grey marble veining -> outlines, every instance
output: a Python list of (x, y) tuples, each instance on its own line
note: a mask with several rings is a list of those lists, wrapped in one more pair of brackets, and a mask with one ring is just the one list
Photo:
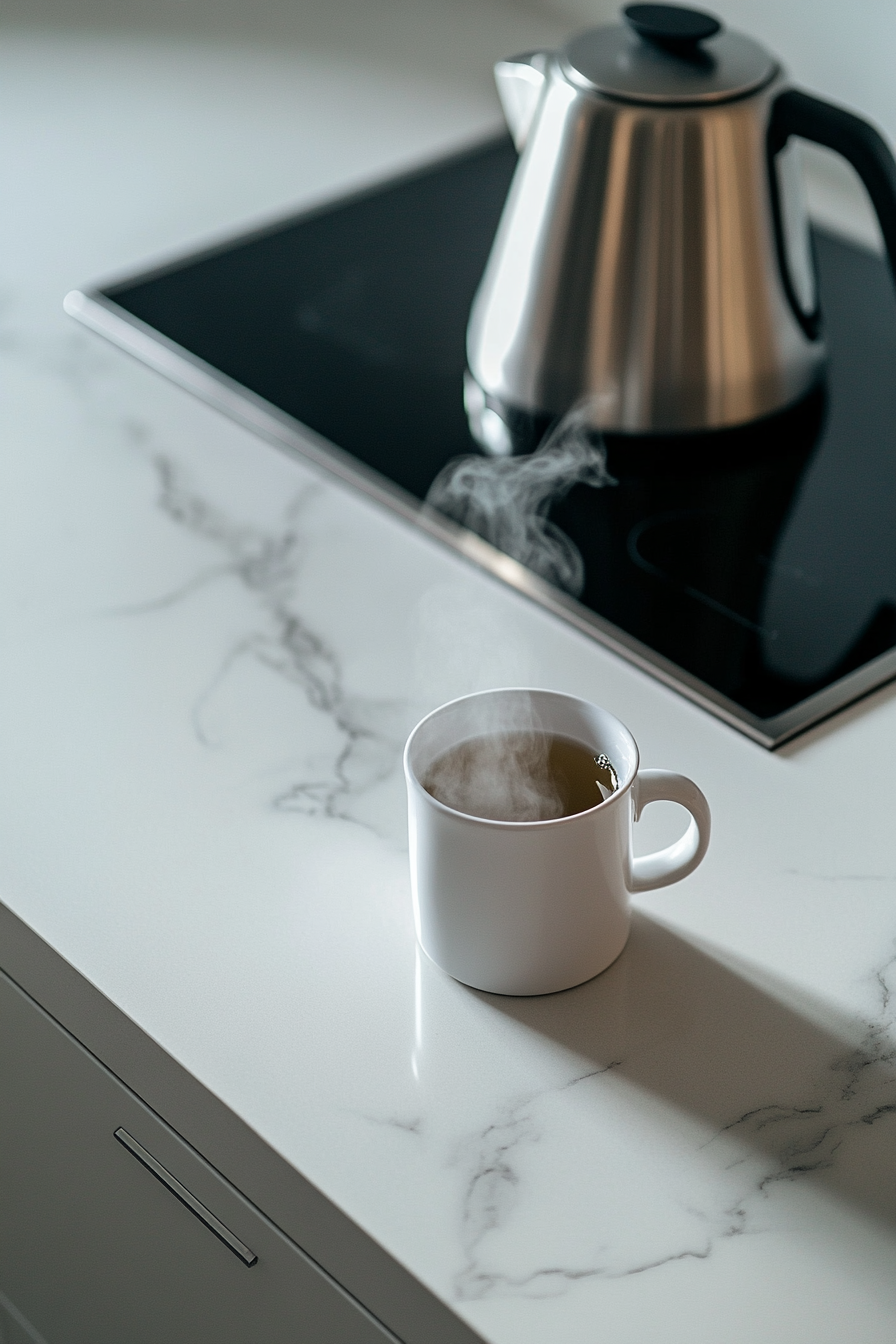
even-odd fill
[(164, 516), (205, 543), (216, 560), (169, 591), (109, 613), (118, 616), (147, 616), (191, 598), (208, 585), (232, 579), (250, 595), (257, 615), (251, 627), (226, 649), (210, 682), (199, 689), (190, 714), (198, 740), (209, 750), (223, 746), (209, 722), (209, 707), (243, 660), (257, 662), (296, 688), (310, 708), (332, 719), (341, 743), (333, 758), (311, 776), (297, 778), (271, 797), (271, 805), (278, 810), (364, 823), (354, 806), (358, 798), (392, 775), (398, 766), (410, 715), (406, 703), (375, 700), (346, 691), (338, 653), (302, 616), (295, 589), (301, 574), (304, 551), (302, 525), (304, 514), (313, 509), (321, 488), (313, 484), (303, 486), (285, 506), (281, 518), (266, 531), (229, 516), (189, 484), (185, 470), (169, 456), (152, 455), (158, 484), (157, 505)]
[[(503, 1102), (486, 1128), (465, 1139), (459, 1164), (465, 1175), (461, 1222), (464, 1261), (453, 1282), (459, 1300), (554, 1297), (580, 1291), (590, 1281), (645, 1275), (682, 1260), (707, 1261), (723, 1241), (767, 1232), (788, 1219), (789, 1189), (805, 1180), (865, 1209), (896, 1230), (896, 999), (896, 951), (869, 975), (877, 1010), (867, 1021), (843, 1020), (837, 1033), (823, 1029), (680, 940), (672, 931), (642, 919), (619, 963), (590, 986), (536, 1004), (508, 1007), (509, 1015), (549, 1033), (566, 1046), (588, 1044), (601, 1066), (575, 1073), (566, 1082)], [(666, 1136), (658, 1143), (684, 1180), (671, 1179), (632, 1104), (633, 1094), (644, 1088), (666, 1113)], [(557, 1185), (548, 1195), (553, 1227), (550, 1233), (538, 1165), (552, 1168)], [(656, 1009), (669, 1015), (670, 1033), (658, 1051), (657, 1020), (649, 1015)], [(577, 1231), (571, 1238), (555, 1235), (562, 1220)], [(637, 1006), (651, 981), (653, 1002)], [(656, 979), (666, 982), (656, 1002)]]

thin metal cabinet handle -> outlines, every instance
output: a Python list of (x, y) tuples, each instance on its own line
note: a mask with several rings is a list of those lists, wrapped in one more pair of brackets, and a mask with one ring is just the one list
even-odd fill
[(258, 1257), (136, 1140), (120, 1126), (114, 1132), (114, 1138), (121, 1144), (187, 1208), (249, 1268), (257, 1263)]

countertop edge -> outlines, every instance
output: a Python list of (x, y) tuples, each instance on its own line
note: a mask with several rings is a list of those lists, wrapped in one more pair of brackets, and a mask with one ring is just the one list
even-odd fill
[(475, 1332), (258, 1135), (8, 907), (0, 901), (0, 967), (23, 989), (304, 1251), (408, 1344), (481, 1344), (482, 1337)]

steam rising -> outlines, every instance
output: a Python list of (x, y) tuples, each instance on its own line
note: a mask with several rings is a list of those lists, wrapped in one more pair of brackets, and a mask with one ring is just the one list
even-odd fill
[[(577, 596), (585, 584), (584, 560), (574, 543), (548, 516), (551, 508), (577, 483), (599, 488), (617, 483), (607, 470), (606, 449), (591, 422), (592, 405), (586, 401), (568, 413), (533, 454), (518, 457), (469, 455), (450, 462), (432, 483), (425, 504), (472, 531), (551, 584)], [(566, 815), (566, 802), (550, 767), (551, 736), (546, 733), (529, 695), (515, 691), (513, 701), (482, 698), (476, 710), (482, 721), (467, 724), (469, 737), (431, 764), (422, 782), (431, 794), (456, 811), (493, 820), (528, 822), (554, 819)]]
[(492, 820), (523, 822), (549, 820), (566, 814), (558, 788), (549, 773), (547, 741), (543, 735), (503, 733), (479, 738), (456, 747), (436, 761), (425, 779), (425, 788), (441, 802), (459, 812)]
[(475, 718), (466, 727), (477, 733), (439, 757), (429, 768), (422, 782), (425, 788), (441, 802), (459, 812), (493, 820), (526, 822), (552, 819), (564, 815), (564, 802), (549, 767), (550, 739), (528, 693), (519, 690), (512, 699), (497, 702), (486, 696), (475, 703)]
[(576, 597), (583, 589), (585, 577), (582, 556), (572, 540), (547, 517), (550, 510), (577, 482), (596, 488), (617, 484), (606, 467), (606, 451), (589, 420), (589, 402), (571, 409), (535, 452), (526, 456), (490, 458), (472, 454), (450, 462), (434, 480), (425, 503), (475, 533), (547, 581)]

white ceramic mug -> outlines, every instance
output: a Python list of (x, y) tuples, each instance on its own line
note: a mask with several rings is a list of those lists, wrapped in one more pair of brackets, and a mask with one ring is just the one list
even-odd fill
[[(424, 718), (411, 733), (403, 755), (409, 802), (410, 863), (417, 938), (429, 957), (457, 980), (480, 990), (511, 995), (534, 995), (560, 991), (586, 981), (608, 967), (623, 950), (630, 929), (630, 894), (677, 882), (700, 864), (710, 840), (710, 811), (704, 795), (689, 778), (663, 770), (639, 770), (638, 748), (628, 729), (607, 711), (576, 697), (544, 690), (516, 688), (487, 691), (447, 703)], [(574, 739), (613, 762), (620, 786), (604, 801), (585, 812), (543, 821), (498, 821), (460, 813), (428, 794), (422, 782), (435, 760), (452, 747), (488, 732), (500, 732), (519, 727), (521, 709), (531, 715), (542, 731)], [(667, 799), (683, 805), (692, 816), (684, 837), (668, 847), (644, 857), (632, 856), (632, 828), (646, 803)]]

